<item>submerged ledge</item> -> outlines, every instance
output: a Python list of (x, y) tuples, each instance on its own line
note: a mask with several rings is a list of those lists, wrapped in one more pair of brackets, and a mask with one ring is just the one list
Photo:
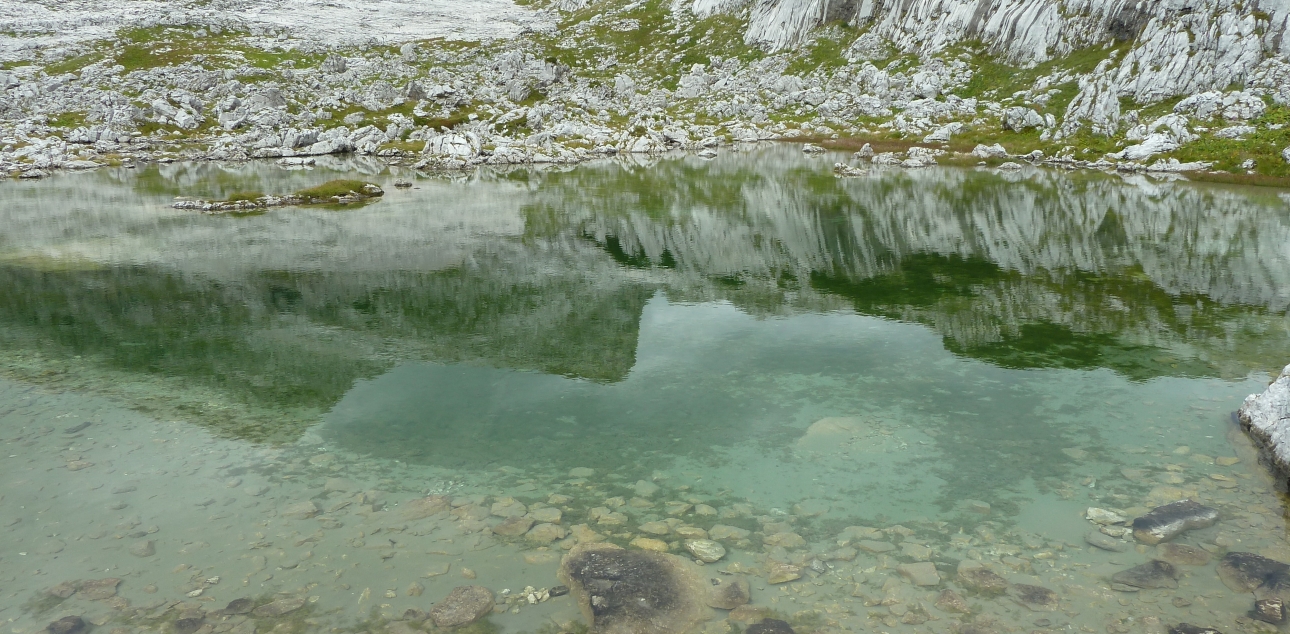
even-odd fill
[(1237, 415), (1243, 428), (1256, 442), (1278, 478), (1281, 487), (1286, 487), (1290, 481), (1290, 365), (1286, 365), (1278, 377), (1264, 392), (1247, 397)]

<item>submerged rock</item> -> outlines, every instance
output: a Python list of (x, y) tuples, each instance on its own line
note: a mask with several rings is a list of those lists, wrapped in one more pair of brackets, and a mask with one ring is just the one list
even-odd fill
[(935, 606), (942, 611), (966, 614), (970, 613), (970, 609), (964, 598), (954, 591), (946, 589), (942, 591), (935, 601)]
[(248, 598), (238, 598), (228, 603), (221, 613), (225, 615), (237, 615), (249, 613), (254, 607), (254, 603), (252, 599)]
[(996, 595), (1005, 592), (1009, 585), (1007, 581), (997, 574), (987, 568), (978, 565), (974, 566), (960, 565), (958, 572), (958, 580), (967, 589), (986, 595)]
[(1209, 527), (1218, 521), (1218, 514), (1216, 510), (1202, 505), (1191, 500), (1183, 500), (1155, 508), (1147, 514), (1134, 520), (1132, 525), (1134, 538), (1144, 543), (1155, 544), (1167, 541), (1188, 530)]
[(79, 616), (67, 616), (50, 623), (45, 630), (51, 634), (76, 634), (86, 629), (86, 622)]
[(490, 590), (481, 586), (462, 586), (453, 589), (449, 595), (430, 610), (430, 617), (436, 626), (442, 628), (460, 627), (474, 622), (487, 615), (492, 611), (494, 603), (494, 595)]
[(1279, 598), (1264, 599), (1257, 600), (1251, 613), (1252, 617), (1259, 620), (1274, 624), (1279, 624), (1285, 620), (1285, 603), (1283, 599)]
[(1112, 576), (1113, 588), (1117, 590), (1135, 592), (1141, 589), (1170, 588), (1178, 588), (1177, 571), (1172, 564), (1159, 560), (1153, 560), (1147, 563), (1119, 572)]
[(776, 619), (765, 619), (758, 623), (751, 625), (745, 630), (745, 634), (795, 634), (794, 630), (787, 622)]
[(252, 610), (251, 614), (256, 617), (277, 617), (297, 610), (305, 606), (306, 599), (302, 598), (289, 598), (275, 601), (262, 605)]
[(1206, 565), (1210, 560), (1210, 554), (1202, 549), (1190, 545), (1166, 543), (1157, 547), (1158, 558), (1175, 565), (1199, 566)]
[(1103, 550), (1115, 552), (1123, 552), (1128, 549), (1128, 544), (1121, 540), (1117, 539), (1095, 530), (1088, 533), (1085, 537), (1085, 542), (1092, 546)]
[(934, 564), (930, 562), (918, 562), (914, 563), (902, 564), (897, 567), (898, 572), (917, 586), (932, 586), (939, 585), (940, 581), (940, 577)]
[(1225, 555), (1217, 565), (1217, 572), (1220, 579), (1228, 588), (1236, 592), (1252, 592), (1270, 581), (1275, 583), (1290, 572), (1290, 565), (1252, 553), (1244, 552), (1232, 552)]
[(1214, 628), (1191, 625), (1187, 623), (1181, 623), (1176, 626), (1171, 627), (1168, 634), (1223, 634)]
[(1011, 588), (1011, 593), (1018, 603), (1032, 610), (1052, 611), (1057, 609), (1060, 602), (1058, 595), (1052, 590), (1039, 586), (1024, 584), (1014, 584)]
[(695, 539), (687, 540), (684, 544), (686, 549), (697, 559), (706, 563), (712, 563), (718, 561), (726, 555), (726, 550), (720, 543), (707, 539)]
[(742, 605), (749, 603), (751, 599), (749, 582), (742, 578), (737, 577), (713, 581), (715, 584), (711, 591), (711, 594), (707, 603), (710, 607), (728, 610), (732, 610)]
[(648, 551), (626, 550), (611, 544), (594, 543), (576, 545), (562, 560), (559, 579), (569, 586), (592, 631), (604, 634), (669, 634), (687, 631), (701, 621), (707, 608), (702, 603), (709, 591), (703, 580), (691, 570), (686, 561), (676, 556)]

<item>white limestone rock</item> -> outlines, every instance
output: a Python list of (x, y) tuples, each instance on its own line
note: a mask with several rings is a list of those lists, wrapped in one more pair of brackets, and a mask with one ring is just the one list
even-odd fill
[[(1263, 393), (1248, 395), (1238, 412), (1238, 417), (1242, 426), (1269, 458), (1272, 466), (1283, 479), (1290, 477), (1290, 364), (1284, 368), (1279, 376)], [(1290, 162), (1290, 147), (1282, 152)]]

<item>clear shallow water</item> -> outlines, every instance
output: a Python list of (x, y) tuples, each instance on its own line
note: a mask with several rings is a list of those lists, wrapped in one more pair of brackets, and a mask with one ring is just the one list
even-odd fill
[[(1223, 522), (1179, 539), (1218, 555), (1231, 548), (1288, 560), (1282, 504), (1229, 414), (1290, 357), (1290, 209), (1275, 193), (1095, 176), (932, 170), (837, 181), (820, 162), (783, 148), (704, 161), (690, 158), (418, 182), (401, 192), (379, 165), (345, 161), (310, 172), (263, 164), (106, 171), (7, 185), (0, 211), (0, 360), (7, 378), (0, 389), (0, 515), (9, 526), (0, 541), (0, 618), (21, 633), (73, 612), (126, 631), (173, 631), (178, 620), (200, 614), (211, 627), (272, 629), (395, 628), (407, 608), (427, 609), (455, 586), (475, 582), (495, 590), (554, 586), (558, 556), (576, 537), (547, 545), (492, 535), (494, 502), (559, 507), (562, 527), (582, 525), (619, 544), (654, 535), (680, 554), (685, 527), (733, 526), (753, 531), (707, 568), (748, 576), (755, 604), (777, 610), (804, 631), (1156, 631), (1183, 620), (1230, 630), (1257, 629), (1244, 615), (1251, 600), (1218, 584), (1212, 563), (1186, 568), (1178, 590), (1112, 592), (1109, 575), (1156, 556), (1156, 549), (1126, 542), (1123, 554), (1085, 545), (1087, 506), (1137, 513), (1188, 496), (1221, 509)], [(285, 209), (244, 217), (205, 217), (167, 208), (171, 196), (290, 190), (356, 171), (387, 186), (386, 199), (359, 209)], [(1059, 611), (1034, 613), (1007, 597), (974, 596), (955, 580), (963, 560), (984, 562), (1015, 583), (1044, 585), (1061, 595)], [(567, 597), (501, 610), (488, 620), (503, 631), (534, 631), (580, 618)], [(275, 595), (309, 601), (285, 619), (223, 620), (209, 613), (236, 598)], [(116, 598), (48, 600), (42, 592), (60, 582), (121, 577)], [(410, 519), (405, 503), (430, 492), (453, 495), (455, 514)], [(941, 585), (921, 588), (903, 581), (895, 566), (921, 559), (937, 564)], [(845, 526), (872, 526), (891, 553), (850, 552)], [(803, 566), (801, 580), (769, 585), (765, 574), (775, 561)], [(970, 615), (935, 607), (944, 588), (967, 596)], [(672, 518), (667, 535), (646, 534), (640, 526)], [(767, 536), (792, 531), (806, 543), (786, 546)], [(727, 613), (714, 610), (708, 627), (722, 632)], [(152, 556), (130, 554), (152, 540)]]

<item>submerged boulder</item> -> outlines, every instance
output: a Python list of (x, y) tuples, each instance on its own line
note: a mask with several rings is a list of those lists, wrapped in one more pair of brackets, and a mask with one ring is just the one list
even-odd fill
[(590, 543), (576, 545), (562, 560), (558, 578), (570, 587), (571, 593), (594, 632), (598, 634), (677, 634), (688, 631), (704, 618), (707, 609), (704, 603), (711, 591), (683, 558), (667, 554), (640, 550), (627, 550), (607, 543)]
[(1156, 544), (1169, 540), (1186, 531), (1211, 526), (1219, 520), (1217, 510), (1202, 505), (1191, 500), (1183, 500), (1155, 508), (1145, 515), (1134, 520), (1132, 526), (1134, 536), (1138, 541), (1149, 544)]
[(433, 607), (429, 614), (435, 625), (441, 628), (450, 628), (463, 626), (474, 622), (492, 612), (495, 600), (492, 591), (481, 586), (462, 586), (453, 589), (448, 596)]
[(1290, 575), (1290, 565), (1249, 552), (1229, 552), (1218, 562), (1217, 571), (1219, 578), (1227, 587), (1235, 592), (1245, 593), (1252, 592), (1266, 584), (1279, 585), (1279, 581)]
[(1173, 565), (1161, 560), (1154, 560), (1117, 573), (1112, 576), (1113, 589), (1124, 591), (1135, 592), (1142, 589), (1173, 588), (1178, 588), (1177, 571)]

